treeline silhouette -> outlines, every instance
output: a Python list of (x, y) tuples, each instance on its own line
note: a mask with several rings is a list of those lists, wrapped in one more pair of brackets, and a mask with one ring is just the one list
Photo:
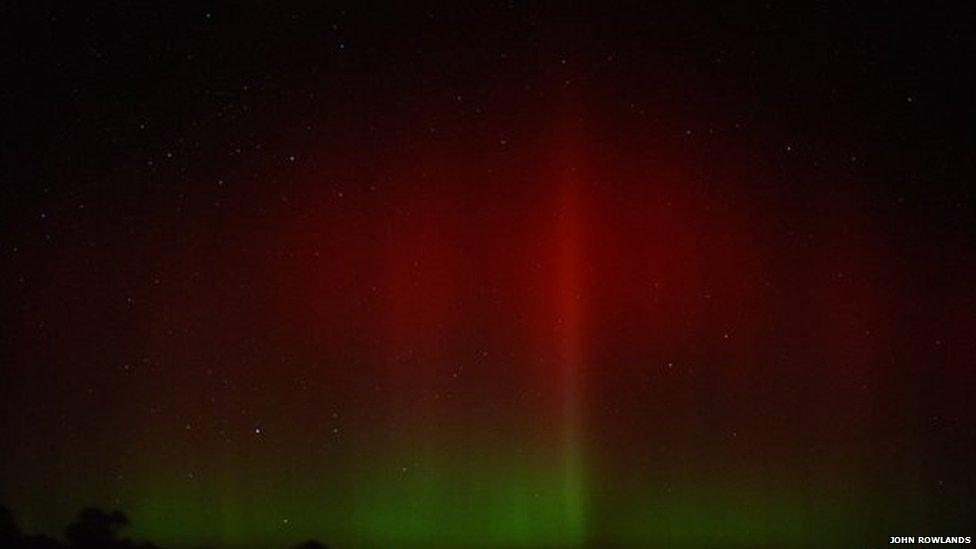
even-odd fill
[[(26, 535), (21, 530), (9, 508), (0, 505), (0, 548), (21, 549), (161, 549), (151, 542), (136, 542), (120, 536), (120, 531), (129, 524), (128, 516), (119, 511), (108, 512), (94, 507), (84, 509), (79, 512), (75, 520), (64, 529), (64, 541), (45, 535)], [(326, 545), (314, 540), (295, 545), (295, 549), (329, 549)]]

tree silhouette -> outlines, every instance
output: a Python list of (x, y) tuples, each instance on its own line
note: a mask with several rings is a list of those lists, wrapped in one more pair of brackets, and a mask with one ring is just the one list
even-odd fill
[(315, 540), (309, 540), (298, 545), (293, 549), (327, 549), (329, 547)]
[(24, 549), (63, 549), (62, 545), (52, 538), (40, 535), (30, 536), (24, 536), (16, 522), (10, 509), (4, 506), (0, 506), (0, 546), (5, 548)]
[(12, 546), (20, 549), (65, 549), (65, 545), (50, 537), (42, 535), (34, 535), (30, 536), (24, 537), (19, 540), (19, 545)]
[[(130, 523), (127, 516), (119, 511), (108, 512), (94, 507), (86, 508), (79, 512), (74, 522), (68, 525), (65, 530), (66, 544), (53, 538), (42, 535), (25, 536), (22, 532), (9, 508), (0, 504), (0, 549), (158, 549), (155, 545), (148, 543), (135, 543), (128, 539), (119, 537), (120, 531)], [(310, 540), (294, 547), (294, 549), (329, 549), (327, 545), (314, 540)]]
[(118, 539), (118, 532), (130, 522), (124, 513), (118, 511), (108, 512), (93, 507), (84, 509), (78, 514), (77, 520), (66, 528), (66, 538), (72, 546), (81, 549), (96, 549), (117, 547), (127, 545)]
[(13, 514), (10, 509), (4, 506), (0, 506), (0, 544), (6, 547), (13, 546), (14, 543), (21, 538), (21, 532), (14, 519)]

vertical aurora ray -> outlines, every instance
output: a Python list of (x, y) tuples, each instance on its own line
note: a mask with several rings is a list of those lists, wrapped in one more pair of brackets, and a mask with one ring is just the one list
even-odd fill
[(557, 295), (556, 308), (557, 378), (559, 382), (562, 429), (561, 433), (564, 507), (566, 526), (576, 540), (582, 542), (585, 538), (585, 499), (584, 462), (582, 449), (583, 439), (583, 364), (584, 358), (583, 335), (584, 324), (583, 243), (579, 172), (576, 162), (578, 155), (574, 154), (574, 147), (567, 147), (569, 163), (561, 167), (558, 183), (559, 187), (556, 271), (553, 282)]
[[(547, 408), (508, 410), (508, 420), (486, 419), (483, 411), (454, 410), (448, 402), (429, 396), (436, 390), (438, 373), (470, 359), (458, 337), (460, 319), (444, 316), (452, 301), (444, 292), (461, 284), (462, 273), (444, 266), (463, 263), (459, 253), (445, 251), (465, 248), (454, 223), (435, 226), (418, 237), (416, 224), (403, 234), (413, 234), (393, 247), (404, 258), (392, 279), (399, 284), (401, 297), (414, 301), (396, 309), (402, 317), (390, 326), (404, 326), (417, 319), (433, 319), (398, 341), (384, 345), (394, 358), (408, 349), (417, 360), (402, 361), (386, 371), (401, 386), (427, 396), (423, 401), (408, 399), (388, 410), (394, 416), (408, 412), (419, 418), (418, 425), (386, 440), (386, 455), (374, 457), (357, 482), (347, 536), (369, 546), (500, 547), (578, 547), (586, 543), (583, 376), (584, 356), (584, 229), (577, 167), (569, 164), (547, 174), (555, 184), (545, 206), (547, 224), (535, 226), (524, 237), (541, 243), (542, 263), (548, 266), (540, 282), (546, 293), (540, 327), (548, 335), (535, 351), (513, 351), (503, 342), (488, 343), (479, 375), (509, 368), (514, 380), (489, 402), (490, 395), (499, 388), (480, 387), (473, 402), (493, 408), (513, 398), (516, 391), (531, 390), (518, 376), (530, 376), (541, 358), (546, 365), (540, 381), (552, 398)], [(487, 314), (488, 331), (509, 332), (511, 323), (494, 312)], [(442, 282), (421, 291), (404, 284), (412, 277)], [(479, 272), (480, 283), (505, 275)], [(471, 415), (459, 431), (456, 416)], [(504, 424), (502, 437), (492, 432)], [(513, 356), (513, 364), (507, 366), (505, 356)], [(543, 431), (546, 424), (556, 427), (552, 432)], [(517, 286), (529, 281), (516, 279)]]

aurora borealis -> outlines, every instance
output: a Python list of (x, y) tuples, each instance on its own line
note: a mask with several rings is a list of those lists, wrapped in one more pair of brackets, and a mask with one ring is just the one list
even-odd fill
[(289, 547), (314, 538), (334, 548), (858, 547), (887, 545), (890, 535), (972, 536), (976, 517), (976, 413), (972, 405), (976, 358), (972, 87), (964, 77), (974, 60), (972, 18), (945, 8), (618, 3), (605, 6), (507, 3), (451, 6), (213, 4), (186, 6), (106, 5), (4, 7), (4, 108), (3, 323), (0, 375), (0, 498), (27, 531), (56, 535), (84, 505), (123, 510), (133, 522), (126, 535), (168, 547)]

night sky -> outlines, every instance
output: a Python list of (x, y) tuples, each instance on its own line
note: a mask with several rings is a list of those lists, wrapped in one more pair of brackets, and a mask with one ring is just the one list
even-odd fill
[(884, 545), (894, 535), (976, 535), (976, 165), (974, 161), (976, 26), (967, 11), (947, 4), (858, 8), (844, 4), (536, 3), (282, 6), (278, 4), (22, 3), (2, 7), (0, 189), (3, 324), (0, 333), (0, 498), (27, 531), (54, 534), (84, 505), (123, 510), (133, 521), (126, 533), (170, 547), (286, 547), (313, 537), (336, 547), (847, 547)]

